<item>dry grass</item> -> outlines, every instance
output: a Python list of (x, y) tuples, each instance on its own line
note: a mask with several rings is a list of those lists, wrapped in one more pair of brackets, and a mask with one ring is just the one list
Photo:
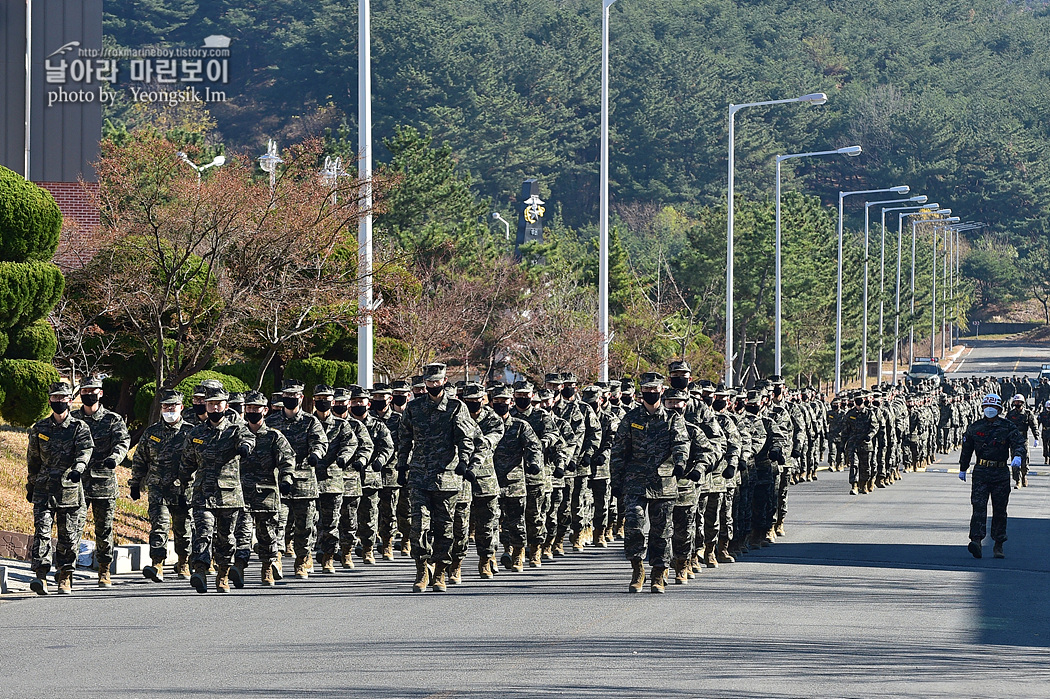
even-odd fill
[[(27, 446), (26, 431), (0, 424), (0, 530), (33, 533), (32, 506), (25, 499), (27, 471), (25, 458)], [(114, 526), (116, 544), (133, 543), (144, 543), (148, 541), (149, 523), (145, 496), (136, 503), (128, 498), (127, 482), (130, 477), (130, 469), (122, 466), (116, 470), (121, 496), (117, 501), (117, 510)], [(84, 532), (84, 538), (90, 540), (94, 539), (94, 529), (89, 507), (88, 523)]]

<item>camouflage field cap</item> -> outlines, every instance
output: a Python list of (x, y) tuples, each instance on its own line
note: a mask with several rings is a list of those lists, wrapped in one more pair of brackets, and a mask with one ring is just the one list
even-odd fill
[(169, 389), (165, 389), (162, 393), (160, 403), (162, 405), (169, 405), (182, 404), (184, 400), (184, 395), (175, 390)]
[(300, 394), (304, 392), (305, 386), (303, 381), (298, 379), (285, 379), (282, 384), (282, 392), (287, 393)]
[(517, 392), (528, 393), (534, 392), (535, 388), (532, 383), (527, 380), (519, 380), (514, 383), (513, 387), (513, 391), (517, 393)]
[(463, 387), (462, 396), (464, 400), (479, 400), (485, 396), (485, 389), (480, 383), (470, 382)]
[(557, 372), (553, 372), (545, 374), (544, 379), (545, 383), (553, 384), (557, 385), (563, 383), (562, 374)]
[(228, 401), (228, 403), (232, 405), (244, 403), (244, 394), (240, 392), (231, 392)]
[(220, 381), (218, 386), (212, 386), (207, 389), (206, 400), (211, 401), (228, 401), (230, 396), (229, 392), (222, 386)]
[(314, 388), (312, 396), (316, 397), (321, 396), (334, 396), (334, 390), (331, 386), (324, 384), (317, 384)]
[(662, 397), (664, 401), (672, 401), (679, 400), (683, 401), (688, 400), (689, 396), (687, 392), (681, 389), (674, 388), (670, 388), (665, 391)]
[(446, 365), (442, 363), (433, 363), (426, 365), (423, 377), (424, 380), (438, 380), (446, 378)]
[(573, 372), (569, 371), (570, 372), (563, 372), (560, 374), (561, 378), (561, 382), (566, 384), (571, 383), (578, 383), (578, 378)]
[(49, 391), (49, 396), (58, 396), (71, 397), (72, 393), (71, 387), (68, 383), (60, 381), (60, 382), (51, 383)]
[(371, 392), (367, 389), (358, 385), (351, 385), (348, 390), (350, 399), (371, 398)]
[(84, 379), (80, 386), (80, 389), (102, 389), (103, 387), (102, 378), (98, 375), (90, 375)]
[(680, 372), (691, 373), (691, 369), (689, 365), (686, 361), (682, 360), (678, 360), (670, 363), (668, 369), (669, 373)]
[(391, 392), (404, 392), (406, 393), (411, 391), (412, 384), (408, 381), (404, 380), (395, 380), (390, 383), (390, 388)]
[(263, 406), (267, 406), (268, 402), (264, 394), (258, 391), (249, 391), (244, 394), (244, 405)]
[(513, 389), (507, 385), (502, 383), (489, 389), (488, 394), (491, 400), (498, 399), (513, 399)]
[(603, 395), (604, 391), (601, 386), (595, 385), (588, 385), (581, 390), (581, 398), (586, 402), (595, 402)]
[(333, 401), (348, 401), (351, 395), (350, 389), (342, 387), (336, 387), (333, 392)]
[(377, 383), (373, 385), (372, 394), (373, 396), (377, 396), (392, 395), (392, 389), (390, 385), (385, 383)]

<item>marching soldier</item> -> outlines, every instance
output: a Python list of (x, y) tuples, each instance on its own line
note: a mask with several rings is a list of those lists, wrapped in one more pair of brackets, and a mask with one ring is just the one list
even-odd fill
[[(1035, 417), (1027, 407), (1025, 396), (1019, 393), (1011, 398), (1011, 409), (1005, 416), (1018, 430), (1021, 434), (1023, 439), (1027, 440), (1027, 435), (1030, 430), (1037, 444), (1039, 436)], [(1029, 459), (1026, 448), (1021, 465), (1013, 470), (1013, 477), (1016, 488), (1028, 486)]]
[[(30, 583), (31, 590), (40, 595), (48, 595), (47, 576), (53, 564), (57, 567), (55, 578), (59, 594), (70, 594), (83, 524), (81, 518), (86, 505), (82, 479), (92, 458), (93, 446), (91, 432), (87, 424), (70, 414), (69, 405), (72, 394), (68, 384), (60, 382), (51, 385), (49, 399), (52, 414), (31, 427), (28, 434), (27, 463), (27, 500), (33, 504), (34, 530), (31, 553), (32, 565), (36, 576)], [(52, 551), (52, 530), (57, 532), (57, 549)]]
[(463, 401), (478, 429), (475, 435), (475, 449), (472, 458), (473, 467), (464, 474), (471, 488), (470, 520), (462, 532), (456, 532), (457, 545), (453, 555), (453, 574), (449, 580), (459, 582), (460, 570), (469, 532), (469, 522), (473, 523), (476, 547), (479, 558), (479, 575), (484, 579), (489, 579), (498, 572), (496, 560), (500, 512), (498, 503), (499, 487), (494, 466), (494, 450), (504, 435), (505, 421), (489, 406), (484, 404), (485, 390), (481, 384), (469, 383), (464, 388)]
[[(382, 489), (379, 494), (379, 538), (382, 557), (386, 560), (393, 560), (393, 544), (395, 535), (398, 530), (397, 513), (400, 488), (398, 484), (397, 459), (397, 442), (402, 413), (392, 407), (393, 390), (391, 385), (378, 383), (373, 387), (370, 405), (370, 414), (386, 426), (392, 440), (393, 450), (392, 456), (387, 462), (382, 471)], [(406, 381), (395, 381), (402, 399), (411, 391)]]
[[(489, 393), (492, 410), (504, 423), (503, 433), (493, 452), (493, 465), (499, 488), (500, 540), (505, 552), (500, 560), (504, 569), (520, 572), (524, 569), (525, 548), (527, 532), (526, 521), (527, 476), (540, 477), (543, 471), (543, 445), (530, 424), (524, 419), (511, 413), (515, 393), (510, 387), (500, 386), (492, 389)], [(489, 573), (494, 573), (494, 567), (490, 563)]]
[(369, 414), (368, 410), (374, 393), (370, 395), (367, 389), (356, 390), (356, 386), (351, 391), (349, 411), (351, 424), (358, 430), (363, 426), (372, 445), (367, 467), (363, 470), (361, 483), (362, 491), (361, 500), (357, 510), (358, 526), (358, 536), (362, 550), (361, 554), (364, 564), (375, 565), (375, 549), (380, 540), (379, 510), (384, 474), (394, 458), (394, 441), (384, 422)]

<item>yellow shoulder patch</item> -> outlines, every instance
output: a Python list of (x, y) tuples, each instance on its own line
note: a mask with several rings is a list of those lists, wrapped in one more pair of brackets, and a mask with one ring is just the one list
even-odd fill
[(44, 441), (49, 441), (50, 438), (46, 435), (42, 433), (38, 434), (39, 439), (43, 440)]
[(153, 441), (158, 442), (158, 443), (162, 441), (160, 437), (154, 435), (150, 435), (150, 439)]
[(193, 438), (192, 441), (193, 443), (198, 444), (204, 444), (204, 441), (200, 439), (196, 438)]
[(632, 428), (640, 429), (644, 430), (646, 428), (642, 425), (640, 425), (636, 423), (631, 423)]

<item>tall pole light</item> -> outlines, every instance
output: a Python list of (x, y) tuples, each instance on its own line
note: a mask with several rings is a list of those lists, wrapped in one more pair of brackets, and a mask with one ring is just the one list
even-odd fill
[(360, 281), (359, 296), (358, 355), (358, 384), (369, 389), (373, 387), (373, 311), (372, 206), (373, 202), (372, 181), (372, 140), (370, 34), (370, 0), (359, 0), (359, 153), (359, 177), (362, 182), (362, 215), (360, 220), (358, 237), (359, 249), (358, 276)]
[(30, 181), (31, 137), (31, 119), (32, 111), (31, 106), (32, 84), (31, 76), (32, 66), (32, 0), (26, 0), (25, 31), (25, 75), (24, 96), (25, 102), (24, 117), (25, 121), (24, 128), (24, 178)]
[(609, 24), (610, 8), (617, 0), (603, 0), (602, 25), (601, 110), (600, 200), (599, 265), (599, 331), (601, 338), (601, 380), (608, 381), (609, 375), (609, 280), (608, 257), (609, 237), (609, 113), (608, 109), (609, 89)]
[(862, 152), (862, 148), (858, 145), (831, 150), (776, 156), (775, 205), (775, 363), (774, 374), (782, 375), (782, 277), (781, 192), (781, 163), (786, 160), (809, 157), (836, 155), (846, 155), (854, 158)]
[(226, 159), (223, 155), (218, 155), (209, 163), (199, 166), (193, 163), (185, 152), (180, 151), (175, 154), (179, 159), (195, 170), (199, 181), (200, 182), (203, 170), (213, 167), (221, 166), (225, 163)]
[[(869, 247), (870, 207), (876, 205), (906, 201), (925, 203), (928, 198), (924, 195), (917, 195), (904, 200), (882, 200), (865, 203), (864, 281), (863, 298), (862, 342), (861, 389), (867, 389), (868, 339), (869, 321), (868, 317), (869, 309)], [(885, 241), (884, 229), (885, 225), (885, 212), (882, 214), (882, 225), (880, 267), (880, 338), (882, 330), (881, 302), (883, 293)], [(881, 381), (881, 340), (880, 343), (879, 368), (878, 380)]]
[[(880, 256), (880, 290), (879, 313), (879, 381), (882, 377), (882, 364), (885, 355), (884, 344), (885, 333), (884, 316), (885, 286), (885, 243), (886, 215), (887, 211), (909, 210), (913, 208), (921, 208), (928, 200), (927, 195), (917, 195), (908, 199), (919, 205), (918, 207), (882, 207), (880, 226), (881, 231), (880, 242), (881, 251)], [(900, 266), (899, 258), (900, 252), (900, 226), (898, 232), (898, 271)], [(896, 371), (896, 363), (893, 370)]]
[(276, 175), (277, 166), (284, 162), (277, 154), (277, 149), (276, 142), (272, 139), (268, 139), (267, 152), (258, 158), (260, 168), (269, 175), (269, 183), (271, 206), (275, 195)]
[(910, 186), (902, 185), (888, 188), (847, 192), (840, 191), (838, 201), (838, 250), (837, 283), (836, 326), (835, 379), (835, 392), (838, 393), (841, 389), (841, 356), (842, 334), (842, 291), (843, 283), (842, 279), (843, 269), (843, 204), (845, 197), (853, 195), (884, 193), (907, 194), (910, 190)]
[[(911, 298), (910, 303), (909, 344), (909, 365), (914, 364), (915, 305), (915, 286), (916, 264), (917, 240), (917, 228), (918, 224), (924, 221), (914, 220), (912, 224), (911, 276), (910, 283)], [(936, 216), (947, 216), (951, 214), (951, 208), (945, 208), (930, 212)], [(940, 222), (936, 220), (929, 220), (929, 222)]]
[(928, 213), (939, 208), (939, 204), (933, 203), (917, 207), (905, 207), (887, 208), (882, 211), (883, 221), (887, 211), (911, 210), (916, 208), (920, 210), (912, 213), (902, 213), (898, 215), (898, 235), (895, 304), (894, 339), (892, 383), (896, 384), (898, 371), (900, 342), (899, 336), (900, 324), (900, 309), (902, 262), (902, 227), (904, 218)]
[(823, 93), (810, 93), (796, 98), (736, 104), (730, 104), (728, 114), (728, 181), (727, 228), (726, 306), (725, 363), (724, 371), (726, 387), (734, 385), (733, 376), (733, 345), (734, 341), (733, 312), (734, 290), (734, 213), (735, 159), (734, 151), (735, 143), (735, 114), (743, 108), (775, 105), (799, 102), (814, 105), (824, 105), (827, 101), (827, 95)]
[(508, 242), (510, 239), (510, 226), (509, 222), (504, 219), (499, 212), (492, 212), (492, 218), (500, 222), (504, 225), (505, 229), (505, 237)]

